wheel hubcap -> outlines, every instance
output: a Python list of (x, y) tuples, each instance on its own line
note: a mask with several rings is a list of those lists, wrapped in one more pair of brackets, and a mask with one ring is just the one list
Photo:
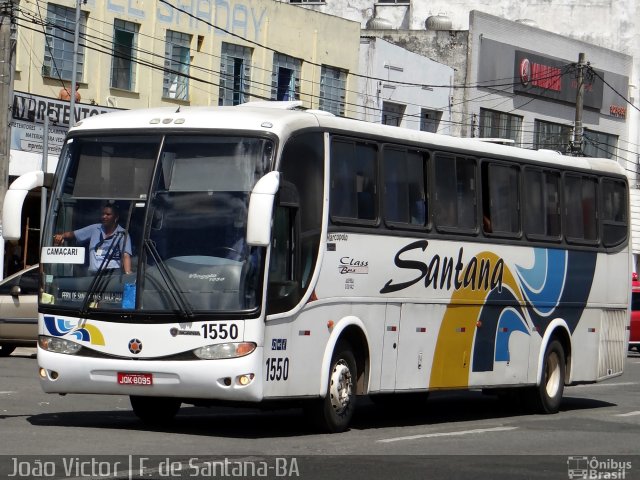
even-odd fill
[(560, 388), (561, 375), (560, 374), (560, 363), (558, 355), (554, 352), (555, 353), (551, 353), (548, 359), (546, 370), (546, 390), (547, 394), (550, 398), (554, 398), (557, 394)]
[(332, 372), (331, 377), (329, 395), (330, 393), (331, 404), (336, 413), (340, 414), (348, 407), (351, 400), (352, 388), (352, 378), (351, 373), (347, 365), (341, 361), (336, 364)]

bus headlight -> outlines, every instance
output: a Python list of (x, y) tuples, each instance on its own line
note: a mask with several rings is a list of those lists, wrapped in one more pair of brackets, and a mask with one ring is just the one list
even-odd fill
[(225, 359), (241, 357), (251, 353), (256, 349), (256, 344), (251, 342), (242, 342), (238, 343), (227, 343), (211, 345), (206, 346), (195, 349), (194, 353), (198, 358), (208, 360)]
[(57, 337), (53, 337), (41, 335), (38, 338), (39, 347), (50, 352), (59, 353), (73, 355), (77, 354), (82, 348), (80, 344), (73, 342)]

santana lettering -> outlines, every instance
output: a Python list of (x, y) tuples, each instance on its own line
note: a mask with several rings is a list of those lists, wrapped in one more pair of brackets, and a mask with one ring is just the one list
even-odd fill
[(428, 245), (428, 240), (420, 240), (406, 246), (397, 252), (394, 259), (394, 263), (398, 268), (416, 270), (420, 273), (416, 278), (405, 282), (393, 283), (393, 279), (389, 280), (380, 291), (381, 294), (395, 292), (409, 287), (423, 280), (425, 288), (431, 286), (435, 289), (444, 289), (449, 290), (453, 287), (456, 291), (463, 288), (491, 290), (497, 287), (501, 292), (504, 269), (504, 261), (500, 258), (493, 265), (490, 259), (479, 259), (472, 257), (466, 265), (462, 260), (464, 248), (460, 247), (457, 258), (435, 255), (425, 261), (411, 260), (402, 260), (402, 255), (406, 252), (418, 249), (426, 252)]

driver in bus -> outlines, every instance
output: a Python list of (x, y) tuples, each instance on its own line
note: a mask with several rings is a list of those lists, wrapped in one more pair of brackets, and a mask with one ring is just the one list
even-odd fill
[(75, 239), (80, 244), (89, 244), (90, 257), (89, 272), (95, 274), (100, 268), (106, 258), (110, 258), (108, 264), (103, 266), (104, 269), (118, 269), (122, 268), (125, 274), (132, 273), (131, 257), (132, 253), (130, 237), (123, 227), (118, 225), (119, 215), (119, 209), (116, 203), (106, 203), (102, 210), (101, 222), (84, 227), (77, 230), (54, 234), (54, 245), (61, 245), (63, 241)]

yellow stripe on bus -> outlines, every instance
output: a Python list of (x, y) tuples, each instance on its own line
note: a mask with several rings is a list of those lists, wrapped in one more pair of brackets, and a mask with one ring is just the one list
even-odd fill
[[(482, 307), (490, 291), (490, 287), (485, 289), (483, 285), (476, 285), (476, 290), (472, 289), (472, 284), (453, 292), (450, 303), (445, 312), (438, 336), (433, 361), (429, 387), (434, 389), (443, 388), (464, 388), (469, 386), (469, 375), (475, 331)], [(505, 266), (502, 288), (510, 288), (519, 302), (524, 301), (517, 283), (511, 271)], [(500, 257), (490, 252), (481, 252), (476, 257), (479, 265), (484, 260), (495, 264)]]

